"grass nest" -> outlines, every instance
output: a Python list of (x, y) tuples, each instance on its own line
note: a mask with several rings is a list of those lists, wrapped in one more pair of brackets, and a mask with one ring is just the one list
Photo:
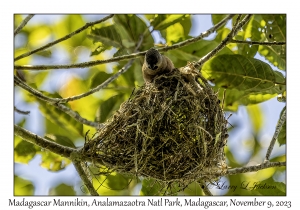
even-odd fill
[(156, 77), (152, 83), (147, 83), (134, 91), (129, 99), (120, 105), (120, 109), (105, 123), (105, 127), (99, 130), (97, 137), (85, 143), (84, 152), (93, 162), (101, 163), (113, 171), (150, 178), (167, 183), (181, 183), (186, 186), (195, 180), (212, 181), (217, 179), (226, 172), (227, 167), (225, 161), (224, 148), (228, 136), (226, 127), (227, 123), (220, 105), (220, 101), (209, 85), (195, 74), (189, 68), (184, 70), (175, 69), (171, 72)]

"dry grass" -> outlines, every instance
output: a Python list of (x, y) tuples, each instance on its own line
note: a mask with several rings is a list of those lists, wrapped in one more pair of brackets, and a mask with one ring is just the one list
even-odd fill
[(112, 171), (148, 178), (152, 178), (168, 186), (174, 184), (182, 186), (182, 189), (192, 182), (201, 180), (206, 181), (212, 181), (218, 179), (220, 175), (226, 171), (224, 148), (228, 136), (226, 127), (227, 123), (217, 97), (211, 88), (193, 75), (174, 68), (173, 72), (156, 77), (154, 81), (145, 85), (134, 91), (130, 98), (122, 104), (120, 108), (110, 119), (106, 124), (105, 128), (99, 131), (99, 135), (85, 144), (85, 153), (95, 162), (100, 162)]

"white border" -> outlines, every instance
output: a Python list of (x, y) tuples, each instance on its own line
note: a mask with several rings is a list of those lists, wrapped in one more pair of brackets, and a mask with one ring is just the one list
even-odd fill
[[(299, 130), (299, 89), (300, 71), (298, 66), (299, 56), (298, 48), (299, 44), (299, 7), (296, 3), (297, 1), (262, 0), (242, 1), (238, 0), (230, 1), (219, 0), (211, 1), (193, 1), (189, 0), (179, 1), (163, 1), (159, 0), (145, 1), (98, 1), (59, 1), (55, 0), (51, 1), (1, 1), (0, 5), (1, 15), (0, 19), (1, 31), (0, 35), (1, 45), (1, 65), (0, 88), (2, 98), (0, 111), (1, 121), (1, 151), (0, 155), (1, 165), (1, 178), (0, 205), (1, 209), (7, 209), (8, 203), (8, 199), (13, 199), (13, 116), (13, 76), (12, 72), (13, 62), (13, 14), (16, 13), (120, 13), (136, 13), (140, 14), (147, 13), (235, 13), (287, 13), (287, 78), (288, 82), (287, 131), (287, 183), (288, 188), (286, 197), (258, 197), (259, 200), (269, 200), (274, 202), (277, 200), (291, 200), (293, 209), (300, 206), (300, 202), (298, 190), (300, 189), (298, 177), (299, 175), (299, 139), (297, 131)], [(206, 196), (205, 200), (230, 200), (232, 197), (217, 197), (207, 198)], [(31, 200), (52, 200), (52, 197), (43, 197), (27, 197)], [(111, 197), (115, 200), (123, 200), (134, 199), (137, 197)], [(253, 200), (255, 197), (233, 197), (241, 200)], [(139, 197), (140, 200), (146, 200), (148, 197)], [(74, 207), (63, 207), (66, 209), (74, 209)], [(94, 199), (91, 197), (84, 197), (84, 199)], [(64, 200), (69, 200), (70, 198), (63, 197)], [(43, 209), (38, 206), (33, 209)], [(97, 207), (97, 209), (107, 209), (105, 208)], [(22, 197), (14, 197), (19, 200)], [(154, 207), (147, 207), (144, 209), (149, 209)]]

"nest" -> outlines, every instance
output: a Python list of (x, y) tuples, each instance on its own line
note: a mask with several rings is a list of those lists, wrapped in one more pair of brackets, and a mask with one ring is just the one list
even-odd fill
[(167, 183), (182, 183), (186, 186), (194, 181), (210, 181), (218, 179), (226, 170), (224, 150), (228, 136), (226, 127), (227, 123), (219, 101), (216, 95), (207, 83), (193, 74), (175, 68), (173, 71), (156, 77), (152, 83), (148, 83), (133, 92), (130, 98), (121, 105), (119, 110), (111, 117), (95, 138), (86, 143), (84, 147), (84, 152), (94, 163), (98, 162), (112, 170), (122, 173), (151, 178)]

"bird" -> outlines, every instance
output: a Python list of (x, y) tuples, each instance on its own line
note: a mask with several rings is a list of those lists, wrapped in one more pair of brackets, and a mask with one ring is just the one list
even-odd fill
[(143, 76), (145, 82), (147, 83), (151, 83), (153, 80), (155, 76), (163, 74), (171, 71), (175, 68), (173, 63), (169, 58), (165, 56), (160, 54), (155, 48), (151, 48), (146, 52), (145, 56), (144, 61), (142, 68)]

